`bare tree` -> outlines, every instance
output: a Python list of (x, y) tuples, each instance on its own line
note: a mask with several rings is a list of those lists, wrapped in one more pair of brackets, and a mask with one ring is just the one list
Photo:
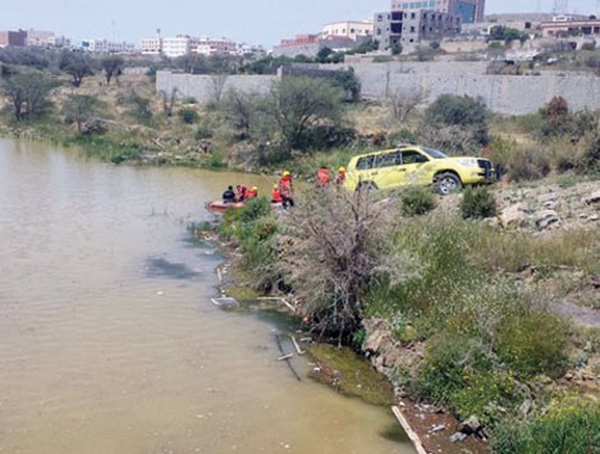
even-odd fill
[(428, 91), (421, 87), (417, 89), (405, 88), (398, 88), (394, 93), (390, 95), (388, 100), (391, 108), (393, 118), (401, 122), (405, 121), (408, 116), (416, 107), (428, 98)]
[(351, 193), (337, 187), (315, 188), (304, 193), (300, 203), (287, 216), (282, 217), (283, 229), (283, 245), (280, 260), (299, 301), (299, 311), (320, 335), (335, 337), (340, 343), (348, 339), (359, 327), (364, 315), (365, 298), (370, 287), (378, 277), (387, 277), (387, 282), (398, 282), (407, 276), (408, 262), (405, 255), (395, 249), (389, 240), (398, 218), (395, 207), (388, 200), (373, 204), (373, 195), (368, 193)]
[(219, 106), (221, 103), (225, 86), (228, 78), (228, 74), (224, 73), (215, 74), (210, 76), (210, 79), (212, 91), (212, 100), (216, 106)]
[(75, 123), (77, 127), (77, 132), (81, 134), (83, 125), (86, 121), (90, 120), (95, 113), (99, 102), (97, 98), (91, 95), (69, 94), (64, 104), (63, 109), (65, 120), (70, 123)]
[(160, 90), (159, 94), (162, 100), (162, 105), (164, 114), (171, 118), (177, 97), (177, 92), (178, 92), (177, 88), (173, 88), (169, 96), (165, 90)]

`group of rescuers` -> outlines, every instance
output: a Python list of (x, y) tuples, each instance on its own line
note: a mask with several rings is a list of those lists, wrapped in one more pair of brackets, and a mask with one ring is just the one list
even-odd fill
[[(286, 209), (294, 206), (293, 177), (289, 171), (284, 171), (278, 183), (273, 185), (271, 197), (271, 203), (280, 203)], [(255, 185), (249, 189), (243, 185), (237, 185), (234, 192), (233, 186), (229, 186), (222, 196), (224, 203), (231, 203), (244, 202), (250, 199), (258, 197), (258, 189)], [(326, 166), (320, 166), (316, 175), (316, 187), (326, 187), (331, 181), (331, 175)], [(335, 179), (335, 185), (342, 185), (346, 177), (346, 171), (345, 167), (341, 166)]]

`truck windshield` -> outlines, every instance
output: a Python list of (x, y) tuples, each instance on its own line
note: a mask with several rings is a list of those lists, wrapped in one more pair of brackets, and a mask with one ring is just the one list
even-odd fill
[(448, 158), (448, 156), (441, 152), (437, 150), (431, 148), (425, 147), (421, 148), (431, 157), (434, 159), (444, 159)]

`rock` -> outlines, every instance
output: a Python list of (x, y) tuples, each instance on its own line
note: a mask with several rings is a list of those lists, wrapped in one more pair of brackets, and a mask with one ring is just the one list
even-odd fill
[(584, 202), (589, 205), (597, 203), (600, 203), (600, 191), (596, 191), (589, 196), (584, 199)]
[(430, 433), (435, 433), (440, 432), (446, 429), (446, 426), (442, 424), (435, 426), (430, 429), (429, 432)]
[(533, 404), (532, 400), (528, 399), (526, 399), (521, 405), (519, 408), (519, 413), (524, 417), (526, 417), (530, 412)]
[(557, 194), (555, 193), (547, 193), (539, 196), (538, 196), (537, 200), (540, 205), (544, 205), (550, 202), (557, 202)]
[(528, 218), (523, 209), (524, 207), (521, 203), (514, 205), (510, 206), (504, 209), (499, 217), (499, 221), (500, 225), (504, 228), (517, 228), (526, 226), (528, 223)]
[(557, 212), (553, 210), (544, 210), (536, 216), (535, 223), (536, 227), (540, 230), (544, 230), (553, 224), (558, 223), (560, 219), (559, 218)]
[(587, 218), (587, 222), (596, 222), (600, 219), (600, 215), (596, 214), (592, 214)]
[(482, 426), (480, 422), (478, 416), (473, 415), (460, 425), (459, 430), (462, 434), (470, 435), (476, 433), (482, 429)]
[(451, 442), (455, 443), (464, 441), (468, 436), (466, 434), (459, 432), (458, 432), (454, 434), (449, 438)]

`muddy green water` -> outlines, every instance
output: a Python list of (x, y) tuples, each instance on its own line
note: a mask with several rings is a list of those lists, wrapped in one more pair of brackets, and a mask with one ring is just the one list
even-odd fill
[(296, 381), (286, 366), (274, 360), (279, 355), (273, 325), (257, 316), (221, 311), (209, 301), (217, 292), (215, 267), (221, 259), (208, 245), (191, 245), (186, 232), (187, 222), (211, 219), (202, 203), (218, 197), (225, 187), (241, 178), (266, 190), (271, 182), (255, 177), (181, 169), (119, 167), (87, 161), (49, 146), (0, 140), (0, 451), (4, 453), (255, 453), (413, 453), (409, 444), (390, 441), (380, 435), (396, 423), (389, 411), (344, 398), (309, 380)]

